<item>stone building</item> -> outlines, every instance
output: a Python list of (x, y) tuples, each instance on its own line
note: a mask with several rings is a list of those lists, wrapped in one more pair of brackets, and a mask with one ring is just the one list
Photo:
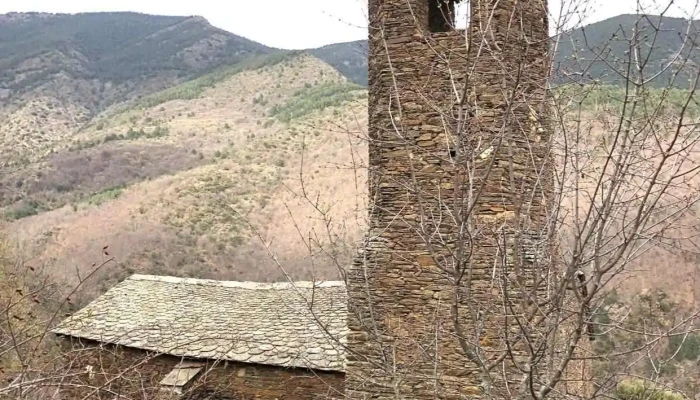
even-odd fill
[[(549, 349), (550, 317), (535, 307), (560, 276), (552, 264), (553, 255), (548, 237), (553, 178), (550, 166), (550, 134), (545, 103), (549, 44), (546, 2), (539, 0), (506, 0), (471, 2), (467, 30), (454, 29), (457, 0), (369, 0), (369, 230), (365, 245), (348, 275), (349, 317), (346, 394), (349, 399), (425, 398), (460, 399), (487, 395), (505, 399), (523, 389), (529, 396), (528, 381), (535, 390), (548, 380), (546, 357), (557, 359), (563, 346), (540, 358), (525, 343)], [(539, 362), (532, 370), (532, 380), (524, 378), (532, 360)], [(582, 380), (569, 370), (565, 373), (574, 381)], [(569, 388), (556, 387), (557, 394), (564, 394)]]
[[(453, 29), (457, 0), (369, 0), (369, 224), (367, 238), (347, 277), (347, 289), (341, 284), (301, 285), (303, 297), (291, 285), (262, 286), (252, 291), (248, 284), (137, 276), (129, 279), (62, 324), (55, 332), (71, 339), (66, 342), (88, 347), (114, 345), (141, 360), (145, 351), (155, 355), (152, 367), (139, 369), (138, 382), (146, 378), (159, 393), (223, 393), (214, 398), (304, 399), (322, 397), (344, 397), (348, 399), (419, 399), (510, 398), (512, 393), (542, 389), (552, 372), (538, 366), (558, 363), (564, 344), (549, 342), (551, 323), (548, 300), (561, 277), (548, 237), (553, 185), (549, 149), (550, 138), (545, 101), (549, 42), (546, 4), (538, 0), (507, 0), (472, 2), (467, 30)], [(564, 375), (575, 385), (556, 386), (556, 396), (580, 393), (587, 368), (568, 368)], [(555, 321), (568, 327), (565, 316)], [(573, 329), (562, 329), (565, 338)]]
[(343, 391), (347, 300), (343, 282), (261, 284), (140, 275), (133, 275), (58, 325), (53, 331), (62, 338), (64, 364), (71, 372), (61, 386), (62, 398), (202, 399), (325, 399), (342, 397)]

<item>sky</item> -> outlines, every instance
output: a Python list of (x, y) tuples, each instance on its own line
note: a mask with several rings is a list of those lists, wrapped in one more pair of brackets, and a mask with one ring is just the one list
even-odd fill
[[(41, 12), (66, 13), (109, 11), (129, 11), (165, 15), (195, 15), (202, 16), (215, 26), (269, 46), (288, 49), (301, 49), (317, 47), (328, 44), (363, 39), (367, 36), (366, 0), (148, 0), (0, 0), (0, 13), (37, 11)], [(672, 0), (552, 0), (549, 9), (557, 15), (563, 1), (586, 1), (587, 9), (577, 9), (586, 15), (585, 23), (592, 23), (624, 13), (634, 13), (637, 7), (637, 1), (645, 1), (649, 13), (657, 13)], [(700, 14), (695, 8), (698, 0), (675, 0), (667, 15), (686, 17)], [(656, 9), (647, 5), (652, 1), (657, 3)], [(563, 8), (571, 10), (571, 5)]]

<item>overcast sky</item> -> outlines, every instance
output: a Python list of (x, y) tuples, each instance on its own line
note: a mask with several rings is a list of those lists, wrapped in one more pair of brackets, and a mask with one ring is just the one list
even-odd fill
[[(176, 15), (200, 15), (216, 26), (269, 46), (290, 49), (310, 48), (335, 43), (366, 38), (366, 0), (151, 0), (0, 0), (0, 13), (15, 11), (33, 11), (70, 13), (104, 11), (133, 11), (153, 14)], [(624, 13), (635, 12), (636, 0), (583, 0), (590, 4), (586, 20), (587, 24)], [(671, 16), (686, 16), (694, 10), (695, 0), (676, 0), (670, 12)], [(563, 0), (552, 0), (549, 7), (554, 11), (559, 8), (554, 4)], [(668, 5), (668, 0), (654, 0)], [(650, 8), (650, 12), (659, 12)]]

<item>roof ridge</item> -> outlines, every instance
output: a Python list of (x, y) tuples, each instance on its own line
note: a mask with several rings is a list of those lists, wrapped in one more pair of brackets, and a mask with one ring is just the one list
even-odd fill
[(127, 278), (129, 280), (134, 280), (149, 281), (178, 284), (185, 284), (237, 288), (253, 290), (285, 290), (297, 288), (298, 289), (306, 289), (336, 287), (345, 287), (345, 281), (302, 281), (286, 282), (264, 283), (248, 281), (229, 281), (206, 279), (177, 277), (173, 276), (134, 274)]

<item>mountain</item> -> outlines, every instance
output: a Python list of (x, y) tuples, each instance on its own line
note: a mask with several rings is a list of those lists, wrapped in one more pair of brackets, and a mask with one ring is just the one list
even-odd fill
[[(614, 17), (584, 26), (557, 37), (554, 64), (554, 82), (561, 83), (596, 80), (604, 83), (620, 85), (626, 80), (615, 70), (626, 71), (630, 65), (627, 58), (631, 43), (639, 43), (640, 58), (644, 60), (645, 79), (657, 75), (650, 84), (656, 87), (667, 87), (678, 65), (682, 64), (683, 58), (675, 59), (677, 52), (687, 58), (692, 47), (697, 46), (700, 21), (693, 21), (689, 27), (688, 19), (632, 15), (627, 14)], [(332, 65), (352, 81), (363, 85), (367, 85), (367, 40), (335, 44), (311, 50), (312, 54)], [(685, 72), (674, 78), (673, 86), (683, 88), (690, 87), (691, 70), (687, 67)], [(690, 66), (700, 64), (696, 49), (689, 58)], [(683, 39), (687, 31), (689, 40), (684, 43)], [(666, 68), (669, 63), (674, 65), (670, 68)]]
[(311, 205), (300, 197), (299, 171), (304, 170), (304, 190), (312, 196), (322, 193), (334, 217), (351, 225), (336, 231), (348, 245), (346, 254), (338, 253), (343, 262), (349, 261), (350, 245), (358, 238), (363, 214), (363, 172), (343, 168), (355, 161), (363, 164), (363, 136), (366, 129), (366, 91), (317, 58), (302, 52), (258, 57), (220, 69), (131, 102), (122, 103), (90, 119), (84, 126), (48, 144), (35, 143), (32, 160), (0, 173), (0, 205), (12, 239), (36, 265), (43, 266), (52, 279), (68, 285), (75, 284), (76, 272), (89, 273), (92, 264), (102, 259), (101, 250), (106, 244), (119, 262), (100, 271), (82, 293), (86, 301), (133, 272), (244, 280), (279, 280), (285, 273), (270, 259), (261, 237), (271, 242), (271, 249), (282, 256), (287, 273), (300, 278), (320, 277), (337, 278), (337, 270), (333, 264), (307, 252), (295, 226), (304, 231), (322, 228)]
[(42, 71), (53, 71), (62, 70), (75, 78), (96, 79), (118, 83), (134, 79), (147, 79), (162, 73), (172, 73), (181, 77), (188, 77), (200, 71), (224, 64), (236, 62), (250, 55), (271, 52), (270, 48), (214, 27), (201, 17), (177, 17), (157, 16), (133, 13), (89, 13), (85, 14), (9, 14), (0, 18), (0, 56), (3, 78), (0, 84), (6, 88), (20, 89), (31, 85)]
[[(674, 87), (687, 88), (691, 83), (693, 67), (700, 63), (697, 53), (698, 34), (700, 26), (700, 21), (690, 21), (679, 18), (673, 18), (650, 15), (644, 16), (627, 14), (614, 17), (582, 27), (559, 37), (555, 59), (555, 79), (561, 82), (598, 80), (606, 83), (619, 85), (627, 81), (622, 74), (647, 79), (655, 76), (650, 85), (657, 87), (668, 87), (671, 81)], [(638, 75), (630, 50), (634, 46), (638, 52), (639, 65), (643, 67), (643, 75)], [(687, 64), (678, 76), (674, 76), (685, 60)]]
[[(3, 75), (3, 97), (0, 101), (0, 215), (24, 257), (68, 285), (75, 283), (75, 271), (89, 273), (92, 264), (101, 262), (104, 245), (118, 262), (99, 272), (84, 294), (86, 300), (133, 272), (242, 280), (277, 280), (289, 275), (299, 279), (337, 277), (337, 265), (347, 265), (364, 228), (366, 145), (366, 41), (343, 43), (300, 52), (279, 51), (219, 30), (197, 17), (160, 17), (129, 13), (67, 15), (39, 14), (10, 14), (0, 17), (0, 63), (15, 73)], [(674, 274), (652, 272), (646, 283), (663, 281), (667, 288), (679, 285), (688, 269), (676, 268)], [(337, 243), (339, 252), (331, 259), (312, 245), (316, 242)], [(659, 256), (649, 270), (656, 271), (667, 262), (673, 258)], [(280, 265), (269, 256), (268, 249), (279, 256)], [(312, 240), (299, 232), (313, 232)], [(320, 210), (330, 221), (319, 218)]]
[(357, 41), (327, 45), (316, 49), (309, 50), (311, 54), (332, 66), (351, 81), (361, 85), (366, 86), (368, 77), (368, 65), (367, 61), (368, 53), (368, 44), (366, 40)]
[(253, 56), (273, 53), (275, 50), (214, 27), (201, 17), (170, 17), (128, 13), (62, 14), (27, 13), (0, 14), (0, 119), (4, 121), (0, 126), (0, 147), (4, 147), (7, 158), (0, 160), (0, 167), (5, 163), (27, 162), (27, 154), (39, 144), (48, 144), (59, 141), (87, 123), (95, 116), (116, 103), (133, 101), (141, 97), (203, 74), (219, 67), (238, 63)]

